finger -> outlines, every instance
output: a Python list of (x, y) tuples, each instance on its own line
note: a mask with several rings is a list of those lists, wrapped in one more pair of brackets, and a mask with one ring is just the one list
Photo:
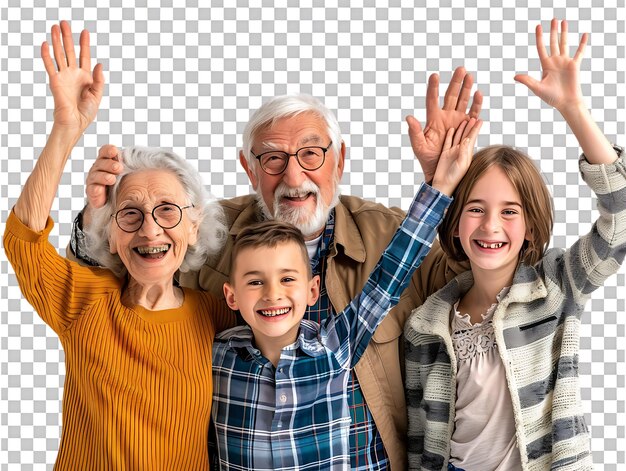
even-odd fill
[[(87, 175), (86, 182), (87, 187), (100, 186), (104, 186), (104, 187), (112, 185), (115, 183), (116, 178), (120, 171), (119, 170), (116, 172), (112, 171), (114, 165), (112, 164), (108, 166), (107, 170), (94, 170), (95, 164)], [(120, 164), (110, 160), (119, 166)]]
[(456, 110), (465, 113), (469, 99), (471, 95), (471, 91), (473, 84), (473, 77), (470, 73), (466, 73), (462, 85), (461, 90), (456, 106)]
[(468, 121), (463, 121), (459, 126), (454, 134), (452, 142), (452, 146), (456, 146), (457, 145), (461, 142), (463, 134), (464, 134), (466, 129), (467, 129)]
[(464, 67), (457, 67), (454, 72), (445, 94), (444, 101), (442, 109), (447, 110), (455, 110), (459, 95), (459, 92), (461, 88), (466, 72)]
[(100, 161), (105, 159), (109, 159), (117, 161), (122, 163), (122, 158), (119, 149), (115, 146), (110, 144), (106, 144), (100, 148), (96, 162), (94, 163), (94, 167)]
[(425, 138), (421, 126), (419, 122), (415, 117), (411, 116), (407, 116), (406, 120), (409, 127), (409, 136), (412, 147), (415, 153), (425, 144)]
[(44, 63), (44, 66), (48, 75), (48, 76), (52, 77), (56, 75), (57, 71), (54, 65), (54, 63), (51, 57), (48, 44), (45, 40), (41, 46), (41, 56)]
[(541, 25), (537, 25), (535, 33), (536, 37), (536, 44), (539, 58), (542, 63), (548, 56), (545, 46), (543, 38), (543, 31)]
[(540, 84), (540, 82), (533, 78), (527, 75), (523, 74), (518, 74), (514, 76), (514, 80), (520, 83), (521, 83), (531, 90), (532, 92), (536, 94), (535, 90), (537, 89)]
[(473, 150), (475, 146), (477, 138), (483, 122), (482, 120), (477, 120), (467, 137), (465, 137), (461, 144), (461, 149), (460, 156), (463, 160), (461, 164), (469, 166), (473, 155)]
[(433, 112), (439, 109), (439, 75), (435, 73), (432, 73), (429, 78), (427, 90), (426, 103), (427, 116), (429, 116), (431, 112)]
[(56, 62), (58, 71), (65, 69), (67, 67), (67, 63), (66, 59), (61, 42), (60, 35), (60, 27), (56, 24), (52, 26), (51, 33), (53, 52)]
[(483, 94), (478, 89), (474, 94), (473, 100), (470, 109), (469, 116), (474, 118), (478, 118), (480, 114), (482, 108), (483, 98)]
[(455, 129), (454, 128), (450, 128), (446, 133), (444, 144), (442, 149), (442, 153), (445, 151), (449, 150), (453, 145), (453, 138), (455, 133)]
[(578, 63), (581, 61), (584, 54), (584, 52), (589, 36), (587, 33), (583, 33), (577, 50), (574, 56), (573, 60)]
[(62, 37), (64, 50), (67, 62), (68, 67), (76, 67), (76, 57), (75, 53), (74, 46), (71, 29), (69, 23), (66, 21), (61, 21), (60, 26)]
[(550, 35), (550, 56), (560, 55), (558, 44), (558, 23), (555, 17), (551, 20)]
[(566, 20), (562, 20), (561, 24), (560, 45), (560, 54), (567, 57), (569, 55), (567, 38), (568, 32), (568, 25)]
[(93, 73), (93, 82), (91, 87), (92, 91), (96, 97), (100, 100), (103, 96), (105, 84), (102, 64), (97, 63), (95, 67)]
[(84, 70), (91, 71), (90, 41), (89, 31), (83, 30), (80, 36), (80, 46), (79, 67)]
[(103, 206), (106, 202), (107, 190), (108, 185), (90, 185), (88, 184), (85, 191), (87, 198), (89, 206), (93, 208), (99, 208)]
[(463, 131), (461, 138), (462, 139), (466, 138), (469, 134), (470, 132), (476, 124), (478, 120), (474, 118), (471, 118), (467, 123)]

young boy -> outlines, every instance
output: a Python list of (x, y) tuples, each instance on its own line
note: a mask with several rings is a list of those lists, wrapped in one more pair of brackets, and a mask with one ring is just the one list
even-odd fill
[(429, 250), (438, 226), (451, 200), (448, 196), (463, 176), (469, 164), (481, 121), (472, 120), (460, 127), (453, 139), (454, 130), (450, 130), (431, 186), (421, 186), (405, 219), (385, 251), (362, 291), (339, 315), (327, 318), (322, 325), (303, 319), (307, 305), (313, 305), (319, 295), (319, 277), (313, 276), (303, 236), (297, 228), (283, 223), (268, 221), (247, 228), (238, 235), (233, 247), (230, 282), (224, 285), (225, 300), (233, 310), (239, 310), (247, 324), (224, 332), (215, 339), (213, 358), (214, 398), (212, 416), (215, 428), (220, 469), (278, 470), (283, 469), (350, 469), (349, 434), (350, 417), (347, 401), (347, 382), (351, 370), (359, 360), (375, 330), (386, 314), (397, 302), (415, 270)]

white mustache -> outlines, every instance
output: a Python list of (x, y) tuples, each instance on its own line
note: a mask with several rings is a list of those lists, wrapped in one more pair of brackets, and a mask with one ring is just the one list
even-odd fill
[(275, 201), (277, 201), (281, 198), (286, 197), (300, 197), (305, 196), (310, 193), (314, 195), (318, 199), (320, 194), (320, 189), (316, 184), (309, 180), (305, 180), (298, 188), (294, 188), (288, 187), (283, 181), (279, 184), (274, 193)]

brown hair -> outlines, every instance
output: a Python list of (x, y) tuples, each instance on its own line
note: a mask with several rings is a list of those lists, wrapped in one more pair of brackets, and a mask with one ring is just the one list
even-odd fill
[(520, 255), (520, 261), (532, 266), (543, 257), (551, 236), (553, 224), (553, 203), (545, 181), (530, 157), (524, 153), (512, 147), (500, 145), (487, 147), (476, 153), (466, 174), (457, 187), (453, 195), (454, 200), (438, 230), (440, 241), (443, 249), (447, 255), (459, 261), (467, 260), (467, 256), (462, 248), (459, 238), (455, 236), (463, 209), (474, 185), (485, 173), (489, 168), (495, 165), (502, 169), (509, 179), (519, 195), (523, 209), (525, 222), (527, 230), (531, 235), (531, 240), (524, 242)]
[(271, 220), (253, 224), (247, 227), (240, 232), (235, 239), (231, 254), (231, 274), (234, 273), (235, 263), (238, 256), (241, 251), (247, 248), (259, 248), (266, 247), (275, 248), (278, 244), (282, 244), (291, 242), (297, 244), (301, 251), (303, 260), (307, 267), (307, 274), (310, 280), (312, 275), (308, 253), (302, 232), (292, 224), (288, 223)]

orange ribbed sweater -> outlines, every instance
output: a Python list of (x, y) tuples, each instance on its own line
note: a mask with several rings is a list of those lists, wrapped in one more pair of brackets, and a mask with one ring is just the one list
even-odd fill
[(42, 233), (32, 232), (11, 212), (6, 224), (4, 245), (7, 256), (14, 268), (23, 294), (43, 319), (59, 336), (65, 352), (66, 375), (64, 388), (62, 434), (55, 470), (167, 470), (208, 469), (207, 437), (212, 401), (211, 353), (214, 334), (235, 324), (235, 317), (225, 304), (208, 293), (184, 289), (184, 304), (178, 309), (150, 311), (139, 306), (125, 306), (120, 299), (124, 282), (105, 269), (84, 267), (61, 257), (47, 240), (53, 224), (50, 218)]

